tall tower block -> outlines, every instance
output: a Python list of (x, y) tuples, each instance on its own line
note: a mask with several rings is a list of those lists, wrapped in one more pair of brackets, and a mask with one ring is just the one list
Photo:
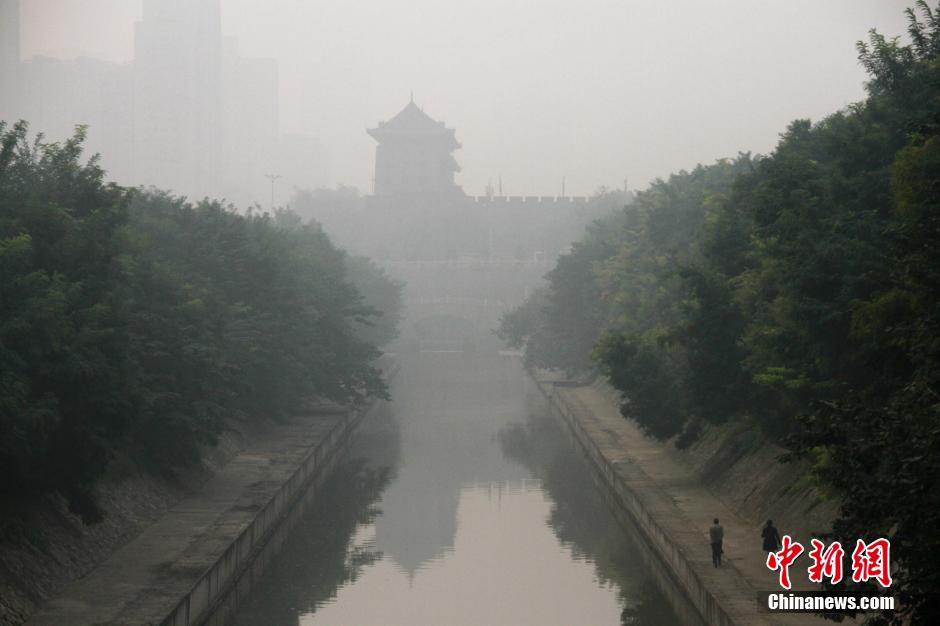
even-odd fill
[(454, 180), (454, 175), (461, 170), (451, 152), (461, 147), (455, 137), (454, 129), (446, 128), (443, 122), (436, 121), (426, 114), (412, 101), (392, 119), (366, 131), (378, 142), (376, 151), (374, 195), (379, 196), (391, 196), (417, 194), (462, 195), (462, 191)]
[(18, 105), (20, 86), (19, 82), (20, 46), (20, 27), (19, 0), (0, 0), (0, 120), (5, 120), (12, 123), (19, 114)]
[(222, 48), (220, 0), (143, 0), (142, 20), (135, 25), (134, 130), (134, 155), (137, 183), (154, 185), (197, 198), (218, 193), (221, 162), (222, 86)]

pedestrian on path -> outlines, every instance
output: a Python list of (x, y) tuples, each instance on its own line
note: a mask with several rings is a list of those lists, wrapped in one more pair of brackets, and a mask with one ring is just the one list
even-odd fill
[(713, 526), (709, 528), (709, 533), (712, 551), (712, 558), (714, 567), (718, 568), (721, 564), (721, 559), (723, 552), (722, 543), (723, 545), (723, 536), (724, 532), (723, 528), (719, 523), (719, 518), (714, 518), (713, 522), (714, 522)]
[(763, 546), (763, 550), (769, 552), (777, 552), (780, 548), (780, 536), (778, 530), (774, 526), (772, 520), (768, 519), (765, 526), (762, 530)]

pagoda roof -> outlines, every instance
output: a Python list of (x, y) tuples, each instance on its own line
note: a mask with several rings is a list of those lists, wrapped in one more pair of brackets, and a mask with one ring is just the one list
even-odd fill
[(393, 136), (420, 135), (430, 136), (437, 135), (454, 137), (455, 130), (445, 127), (444, 123), (433, 119), (411, 101), (393, 118), (385, 122), (380, 122), (378, 127), (366, 130), (372, 137), (380, 141), (385, 138)]

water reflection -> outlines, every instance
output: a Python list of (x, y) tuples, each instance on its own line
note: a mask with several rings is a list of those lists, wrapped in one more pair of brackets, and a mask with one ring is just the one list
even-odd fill
[(397, 479), (383, 495), (381, 506), (385, 514), (376, 520), (376, 545), (411, 578), (426, 563), (438, 560), (454, 548), (461, 491), (466, 484), (495, 482), (529, 477), (524, 469), (504, 456), (493, 441), (499, 429), (520, 412), (524, 384), (512, 361), (493, 359), (484, 367), (478, 359), (469, 359), (459, 354), (422, 354), (418, 360), (403, 367), (395, 384), (393, 406), (400, 421), (401, 457)]
[(642, 560), (597, 495), (584, 465), (517, 362), (508, 358), (469, 357), (458, 354), (423, 354), (402, 365), (387, 414), (370, 419), (328, 491), (239, 610), (238, 624), (679, 624), (651, 585)]
[(299, 615), (313, 612), (325, 602), (333, 599), (340, 588), (357, 580), (361, 570), (382, 557), (369, 543), (350, 541), (360, 528), (369, 526), (382, 511), (375, 505), (393, 478), (400, 453), (400, 444), (396, 422), (387, 407), (381, 407), (375, 416), (362, 426), (350, 454), (340, 463), (312, 506), (282, 546), (281, 551), (269, 564), (263, 575), (247, 598), (240, 598), (235, 624), (244, 625), (272, 624), (279, 625), (297, 624)]
[(613, 518), (606, 505), (595, 489), (584, 488), (591, 483), (590, 471), (559, 421), (551, 416), (542, 395), (535, 392), (528, 395), (529, 408), (526, 423), (509, 425), (500, 432), (500, 445), (506, 455), (521, 462), (535, 475), (542, 479), (542, 487), (553, 504), (547, 521), (561, 543), (569, 547), (574, 557), (594, 564), (598, 582), (618, 589), (622, 609), (621, 624), (648, 624), (699, 623), (692, 615), (681, 621), (674, 615), (667, 602), (646, 572), (649, 555), (643, 553), (642, 540), (636, 532), (631, 532)]

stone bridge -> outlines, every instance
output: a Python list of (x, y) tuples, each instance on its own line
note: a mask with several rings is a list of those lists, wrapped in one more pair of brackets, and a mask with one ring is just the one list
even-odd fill
[(553, 266), (553, 261), (546, 260), (488, 259), (468, 259), (425, 261), (386, 261), (383, 265), (388, 273), (405, 283), (405, 308), (401, 334), (402, 343), (413, 348), (415, 344), (424, 349), (466, 349), (471, 346), (496, 346), (494, 332), (502, 315), (523, 302), (532, 290), (541, 283), (543, 277)]

